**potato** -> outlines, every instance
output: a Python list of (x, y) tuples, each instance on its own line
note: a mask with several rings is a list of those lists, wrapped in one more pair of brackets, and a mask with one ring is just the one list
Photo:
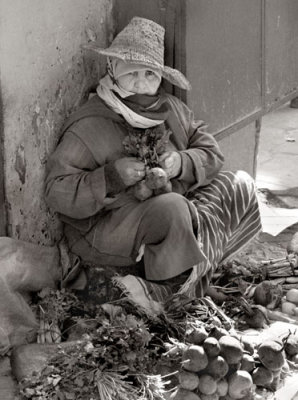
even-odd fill
[(222, 336), (219, 340), (220, 349), (220, 354), (224, 357), (228, 364), (235, 364), (239, 363), (242, 358), (243, 354), (242, 346), (241, 345), (240, 341), (228, 335), (229, 336)]
[(255, 368), (255, 361), (252, 355), (245, 353), (244, 352), (241, 362), (240, 369), (245, 371), (250, 372)]
[(283, 302), (281, 306), (281, 310), (282, 312), (287, 314), (288, 315), (295, 315), (294, 311), (296, 307), (297, 306), (293, 303), (288, 301), (284, 302)]
[(205, 340), (208, 336), (208, 335), (205, 328), (202, 326), (192, 326), (186, 329), (185, 340), (190, 343), (198, 345), (201, 345)]
[(228, 383), (226, 379), (224, 377), (217, 382), (217, 392), (216, 392), (220, 397), (225, 396), (228, 392)]
[(158, 189), (166, 185), (166, 184), (168, 180), (167, 174), (162, 168), (158, 167), (155, 167), (148, 170), (146, 176), (145, 180), (148, 187), (153, 190)]
[(261, 362), (265, 367), (273, 371), (277, 371), (281, 369), (284, 364), (285, 360), (285, 353), (283, 349), (283, 343), (277, 340), (268, 340), (260, 345), (258, 349), (258, 355)]
[(216, 381), (212, 376), (207, 374), (202, 374), (204, 375), (200, 376), (198, 388), (201, 393), (203, 394), (210, 395), (215, 394), (215, 393), (217, 390), (217, 385)]
[(286, 299), (287, 301), (295, 304), (298, 305), (298, 289), (293, 288), (293, 289), (288, 290), (286, 294)]
[(203, 343), (203, 347), (208, 357), (214, 357), (218, 355), (220, 351), (220, 346), (218, 340), (214, 337), (207, 337)]
[(239, 370), (230, 376), (230, 377), (228, 381), (229, 386), (228, 393), (233, 399), (240, 399), (247, 395), (251, 390), (253, 383), (251, 375), (246, 371)]
[(182, 388), (178, 388), (175, 392), (171, 394), (170, 399), (171, 400), (201, 400), (199, 396), (193, 392)]
[(261, 367), (257, 367), (252, 373), (252, 378), (255, 385), (263, 387), (265, 384), (265, 386), (271, 383), (272, 382), (274, 377), (272, 371), (263, 366), (259, 366)]
[(180, 370), (178, 377), (180, 386), (184, 389), (190, 390), (191, 391), (195, 390), (198, 386), (199, 382), (199, 376), (194, 373), (182, 370), (181, 372)]
[(221, 356), (216, 356), (216, 357), (210, 360), (206, 369), (206, 372), (212, 376), (213, 378), (217, 380), (224, 377), (228, 373), (229, 369), (229, 366), (225, 359)]
[(287, 339), (285, 346), (285, 350), (287, 354), (287, 355), (292, 356), (298, 354), (298, 336), (292, 335)]
[(197, 372), (202, 370), (206, 368), (208, 364), (208, 358), (203, 347), (198, 345), (191, 345), (187, 347), (185, 351), (183, 351), (182, 358), (183, 367), (185, 370), (193, 372)]

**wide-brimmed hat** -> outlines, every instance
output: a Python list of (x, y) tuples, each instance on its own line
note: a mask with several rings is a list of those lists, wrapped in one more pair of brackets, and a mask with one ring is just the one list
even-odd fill
[(139, 17), (134, 17), (129, 23), (115, 38), (109, 47), (105, 49), (97, 46), (95, 42), (83, 46), (84, 48), (96, 51), (98, 53), (103, 55), (120, 59), (128, 63), (140, 64), (155, 69), (159, 70), (164, 78), (173, 84), (183, 89), (188, 90), (192, 87), (186, 77), (179, 71), (164, 65), (164, 43), (165, 29), (160, 25), (151, 20)]

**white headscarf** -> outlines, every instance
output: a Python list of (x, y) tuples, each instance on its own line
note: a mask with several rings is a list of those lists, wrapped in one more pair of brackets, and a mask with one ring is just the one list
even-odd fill
[[(129, 64), (115, 58), (108, 58), (107, 65), (108, 69), (108, 73), (101, 79), (97, 88), (97, 94), (110, 108), (118, 114), (122, 115), (129, 124), (134, 127), (146, 129), (147, 128), (159, 125), (165, 121), (163, 120), (155, 120), (139, 115), (124, 104), (114, 93), (114, 92), (118, 93), (121, 98), (125, 98), (134, 95), (135, 93), (126, 91), (117, 84), (117, 79), (122, 76), (130, 72), (146, 69), (148, 69), (148, 67), (136, 64)], [(155, 72), (161, 76), (161, 74), (157, 71)]]

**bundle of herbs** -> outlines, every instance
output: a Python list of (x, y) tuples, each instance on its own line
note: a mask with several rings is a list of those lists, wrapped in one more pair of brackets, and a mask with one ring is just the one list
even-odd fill
[[(160, 346), (156, 346), (152, 340), (154, 336), (144, 321), (136, 316), (127, 313), (123, 307), (107, 304), (97, 307), (97, 311), (93, 318), (88, 318), (88, 321), (92, 320), (94, 324), (86, 325), (86, 332), (74, 344), (68, 347), (60, 347), (56, 354), (50, 358), (46, 366), (38, 373), (25, 379), (21, 383), (21, 393), (23, 397), (35, 400), (53, 400), (86, 399), (118, 400), (163, 399), (164, 383), (159, 375), (153, 374), (160, 352)], [(82, 317), (73, 318), (79, 323)]]

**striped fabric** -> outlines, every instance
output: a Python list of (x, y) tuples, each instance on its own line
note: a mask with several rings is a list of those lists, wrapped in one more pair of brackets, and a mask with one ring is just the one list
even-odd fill
[[(221, 172), (208, 186), (198, 188), (187, 196), (197, 210), (198, 224), (198, 240), (208, 260), (194, 266), (188, 280), (179, 288), (179, 293), (186, 294), (190, 297), (201, 297), (205, 294), (214, 272), (220, 264), (232, 258), (235, 254), (261, 231), (261, 222), (254, 180), (244, 171), (233, 172)], [(136, 304), (148, 303), (148, 299), (161, 302), (170, 295), (169, 287), (146, 281), (130, 275), (123, 278), (119, 277), (114, 281), (125, 291), (128, 296), (138, 287), (138, 294), (130, 296)]]
[(209, 284), (213, 273), (217, 268), (219, 264), (229, 259), (261, 231), (261, 222), (254, 180), (245, 171), (239, 171), (235, 173), (229, 172), (221, 172), (209, 185), (204, 188), (199, 188), (195, 193), (191, 193), (188, 197), (195, 206), (198, 214), (199, 228), (199, 238), (204, 252), (207, 257), (207, 262), (203, 262), (193, 268), (193, 272), (187, 282), (181, 287), (180, 291), (189, 295), (200, 297), (204, 295)]

